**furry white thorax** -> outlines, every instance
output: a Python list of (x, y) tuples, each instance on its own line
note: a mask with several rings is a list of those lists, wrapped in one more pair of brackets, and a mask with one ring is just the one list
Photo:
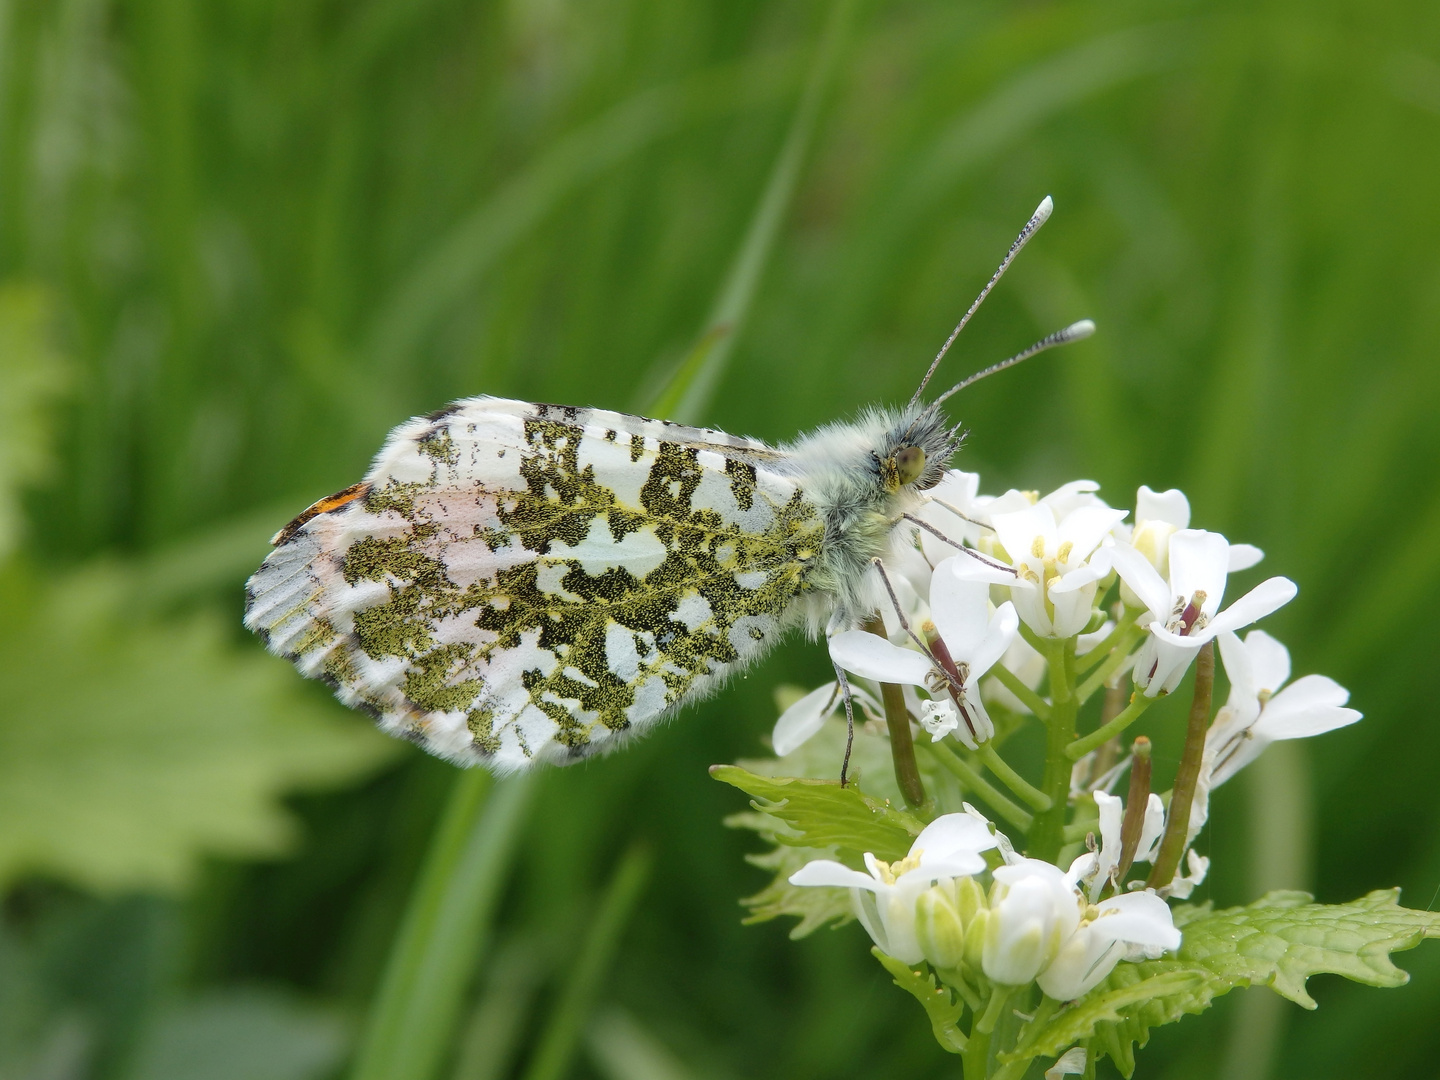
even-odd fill
[[(793, 476), (803, 485), (808, 500), (819, 509), (827, 527), (818, 565), (810, 579), (814, 591), (804, 602), (803, 612), (811, 635), (818, 634), (829, 622), (853, 628), (890, 602), (871, 563), (915, 541), (916, 528), (903, 515), (916, 512), (923, 502), (919, 488), (934, 486), (959, 442), (936, 409), (924, 406), (897, 409), (875, 406), (865, 409), (854, 421), (830, 423), (781, 447), (785, 457), (777, 470)], [(926, 453), (926, 470), (921, 483), (887, 488), (881, 464), (905, 445), (919, 445)]]

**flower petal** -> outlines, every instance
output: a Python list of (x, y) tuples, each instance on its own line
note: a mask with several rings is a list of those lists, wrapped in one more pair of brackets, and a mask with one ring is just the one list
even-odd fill
[(966, 695), (962, 711), (962, 722), (953, 734), (963, 745), (972, 750), (978, 749), (978, 744), (986, 742), (994, 735), (994, 725), (979, 694), (972, 693)]
[(978, 853), (994, 848), (997, 842), (987, 823), (966, 813), (955, 812), (940, 816), (927, 825), (912, 844), (910, 854), (920, 853), (920, 865), (924, 866), (932, 860), (947, 857), (956, 852)]
[(1018, 566), (1027, 561), (1036, 562), (1032, 550), (1036, 537), (1041, 538), (1046, 550), (1053, 553), (1057, 545), (1057, 531), (1055, 513), (1049, 505), (1040, 503), (1016, 512), (992, 515), (991, 521), (999, 542), (1009, 556), (1012, 564)]
[(798, 886), (831, 886), (856, 888), (878, 891), (889, 887), (868, 874), (852, 869), (832, 860), (815, 860), (802, 867), (789, 877), (789, 883)]
[(967, 556), (961, 555), (946, 560), (937, 567), (932, 579), (930, 595), (931, 618), (956, 663), (968, 662), (973, 652), (985, 639), (990, 618), (989, 599), (989, 586), (985, 581), (970, 577), (961, 577), (956, 573), (959, 560), (975, 562)]
[(812, 691), (794, 703), (781, 714), (774, 727), (772, 736), (773, 751), (777, 757), (784, 757), (797, 749), (821, 729), (825, 720), (834, 710), (839, 701), (836, 683), (830, 682)]
[(1014, 572), (994, 565), (974, 555), (960, 554), (946, 560), (954, 563), (952, 573), (961, 580), (980, 581), (993, 585), (1014, 586), (1018, 583)]
[(1263, 560), (1264, 552), (1259, 548), (1249, 544), (1231, 544), (1229, 551), (1229, 573), (1236, 573), (1253, 567)]
[(1076, 1046), (1068, 1050), (1056, 1060), (1050, 1068), (1044, 1073), (1044, 1080), (1063, 1080), (1064, 1076), (1083, 1074), (1086, 1070), (1088, 1063), (1088, 1052), (1084, 1046)]
[(1169, 586), (1147, 559), (1130, 545), (1118, 543), (1108, 550), (1110, 559), (1115, 570), (1146, 607), (1154, 618), (1163, 619), (1170, 609), (1173, 599)]
[(1342, 707), (1349, 697), (1348, 691), (1333, 680), (1321, 675), (1307, 675), (1285, 688), (1266, 705), (1256, 726), (1256, 733), (1272, 740), (1292, 739), (1312, 736), (1347, 726), (1362, 718), (1362, 714), (1356, 710)]
[(1073, 547), (1066, 565), (1075, 566), (1087, 559), (1112, 528), (1128, 516), (1127, 511), (1099, 506), (1083, 506), (1068, 514), (1058, 525), (1058, 543), (1069, 541)]
[(1196, 591), (1203, 591), (1206, 595), (1202, 609), (1207, 616), (1213, 617), (1222, 600), (1229, 570), (1229, 543), (1223, 535), (1211, 531), (1187, 529), (1174, 533), (1169, 540), (1170, 574), (1170, 591), (1173, 597), (1189, 600)]
[(1181, 942), (1181, 932), (1174, 925), (1170, 908), (1160, 897), (1149, 891), (1141, 891), (1116, 896), (1097, 905), (1101, 915), (1092, 923), (1092, 932), (1101, 937), (1130, 944), (1161, 947), (1167, 950), (1177, 950)]
[(976, 682), (988, 672), (1006, 653), (1018, 636), (1019, 618), (1013, 602), (1007, 601), (994, 611), (989, 621), (985, 638), (971, 653), (968, 658), (971, 681)]
[(1266, 580), (1214, 617), (1206, 629), (1210, 635), (1238, 629), (1274, 612), (1294, 598), (1298, 591), (1297, 585), (1289, 579), (1277, 576)]
[(853, 674), (883, 682), (923, 685), (932, 667), (930, 659), (916, 651), (899, 647), (876, 635), (862, 630), (849, 630), (836, 635), (829, 640), (829, 650), (832, 661)]
[(1143, 820), (1135, 858), (1136, 862), (1151, 862), (1162, 838), (1165, 825), (1165, 806), (1160, 796), (1153, 792), (1148, 795), (1146, 810)]
[(1063, 519), (1079, 508), (1095, 506), (1105, 507), (1104, 501), (1094, 494), (1100, 488), (1100, 484), (1094, 481), (1083, 479), (1069, 482), (1042, 497), (1039, 501), (1051, 507), (1054, 511), (1057, 519)]
[[(1244, 646), (1251, 664), (1256, 695), (1265, 690), (1273, 695), (1289, 680), (1291, 672), (1290, 656), (1285, 646), (1273, 637), (1261, 630), (1254, 630), (1245, 636)], [(1345, 704), (1341, 701), (1335, 704)]]
[(1237, 635), (1229, 631), (1217, 634), (1217, 642), (1225, 672), (1231, 685), (1227, 706), (1238, 712), (1243, 712), (1257, 700), (1258, 689), (1255, 679), (1253, 657)]
[(1190, 519), (1190, 508), (1187, 497), (1179, 489), (1170, 489), (1158, 493), (1151, 490), (1148, 486), (1143, 485), (1138, 489), (1134, 517), (1137, 524), (1149, 521), (1161, 521), (1171, 525), (1178, 529), (1187, 529)]

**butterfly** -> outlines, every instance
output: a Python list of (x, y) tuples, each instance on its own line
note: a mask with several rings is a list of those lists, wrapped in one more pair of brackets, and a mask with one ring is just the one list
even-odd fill
[(965, 437), (940, 406), (965, 385), (1053, 346), (1088, 336), (1094, 325), (1084, 320), (971, 377), (927, 404), (920, 397), (946, 350), (1052, 208), (1047, 196), (944, 345), (907, 407), (874, 407), (778, 447), (715, 430), (599, 410), (475, 396), (400, 425), (389, 436), (363, 481), (313, 504), (275, 535), (271, 553), (247, 583), (245, 624), (304, 675), (329, 682), (342, 703), (371, 713), (381, 728), (456, 763), (513, 773), (540, 761), (566, 763), (618, 745), (716, 689), (797, 626), (817, 631), (858, 626), (875, 611), (879, 560), (929, 526), (915, 515)]

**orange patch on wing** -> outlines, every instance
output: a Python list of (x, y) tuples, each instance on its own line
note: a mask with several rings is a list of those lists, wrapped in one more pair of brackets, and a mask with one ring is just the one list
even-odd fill
[(360, 482), (315, 502), (278, 532), (271, 540), (272, 546), (279, 546), (289, 541), (305, 524), (318, 515), (335, 511), (367, 495), (371, 487), (368, 483)]

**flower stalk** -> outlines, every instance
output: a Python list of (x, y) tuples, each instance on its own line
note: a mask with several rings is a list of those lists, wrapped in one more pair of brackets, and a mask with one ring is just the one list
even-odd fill
[(1215, 665), (1213, 644), (1207, 641), (1198, 652), (1195, 663), (1196, 676), (1185, 744), (1171, 799), (1165, 830), (1146, 886), (1160, 888), (1169, 885), (1174, 878), (1188, 841), (1191, 811), (1202, 763), (1206, 731), (1210, 715)]
[(1074, 671), (1075, 639), (1042, 640), (1048, 664), (1052, 709), (1047, 720), (1046, 762), (1040, 790), (1052, 801), (1050, 807), (1036, 815), (1028, 836), (1028, 849), (1031, 857), (1053, 862), (1060, 853), (1066, 821), (1071, 764), (1067, 751), (1075, 737), (1078, 704), (1075, 694)]
[[(915, 754), (909, 713), (906, 706), (902, 687), (895, 683), (882, 682), (880, 686), (896, 779), (902, 795), (909, 806), (917, 808), (925, 805), (926, 795)], [(886, 637), (883, 622), (877, 618), (866, 622), (865, 630), (882, 638)]]
[(1122, 847), (1114, 878), (1115, 889), (1121, 889), (1136, 856), (1151, 788), (1151, 744), (1148, 738), (1141, 736), (1134, 741), (1130, 771), (1130, 782), (1126, 802), (1126, 809), (1122, 825)]
[(1065, 750), (1066, 756), (1072, 761), (1078, 760), (1085, 755), (1121, 733), (1133, 723), (1154, 703), (1155, 699), (1137, 694), (1127, 706), (1115, 718), (1089, 734), (1075, 740)]

